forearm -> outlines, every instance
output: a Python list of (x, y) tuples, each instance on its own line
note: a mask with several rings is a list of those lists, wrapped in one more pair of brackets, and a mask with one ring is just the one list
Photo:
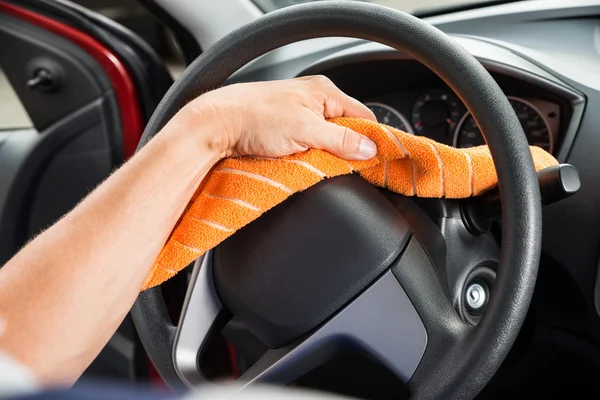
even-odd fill
[(73, 382), (94, 358), (115, 331), (132, 305), (152, 265), (176, 222), (199, 183), (220, 156), (212, 138), (215, 133), (209, 122), (202, 133), (179, 131), (191, 127), (181, 118), (173, 121), (139, 153), (95, 190), (72, 211), (26, 246), (0, 270), (0, 314), (7, 323), (6, 330), (0, 341), (2, 348), (36, 372), (42, 380)]
[(116, 330), (133, 303), (150, 269), (193, 193), (210, 168), (223, 156), (249, 156), (278, 157), (313, 148), (324, 149), (346, 159), (365, 160), (376, 156), (376, 145), (367, 138), (339, 125), (328, 123), (326, 119), (344, 116), (377, 120), (368, 108), (343, 93), (325, 77), (304, 77), (293, 80), (230, 85), (197, 98), (184, 107), (151, 142), (101, 185), (70, 213), (26, 246), (0, 270), (0, 317), (6, 321), (6, 332), (0, 339), (0, 347), (34, 371), (44, 383), (73, 382), (94, 358)]

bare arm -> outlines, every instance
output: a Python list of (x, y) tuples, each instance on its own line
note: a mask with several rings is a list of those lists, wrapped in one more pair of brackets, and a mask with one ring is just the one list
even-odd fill
[(324, 121), (328, 118), (346, 115), (374, 119), (371, 112), (355, 100), (346, 96), (325, 79), (317, 78), (229, 86), (202, 96), (183, 108), (152, 141), (96, 189), (73, 210), (27, 245), (0, 270), (0, 314), (6, 322), (6, 330), (0, 341), (0, 347), (34, 371), (42, 382), (50, 384), (74, 382), (112, 336), (132, 305), (153, 263), (194, 191), (211, 167), (222, 157), (243, 155), (280, 156), (316, 147), (325, 149), (346, 158), (367, 159), (375, 155), (374, 144), (356, 133)]

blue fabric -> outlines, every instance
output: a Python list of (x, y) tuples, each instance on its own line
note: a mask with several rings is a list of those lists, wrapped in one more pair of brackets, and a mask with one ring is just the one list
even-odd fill
[(161, 392), (156, 389), (132, 385), (116, 384), (112, 382), (97, 382), (89, 383), (85, 383), (79, 383), (74, 387), (68, 390), (60, 389), (44, 391), (44, 392), (17, 397), (12, 397), (5, 400), (105, 400), (109, 399), (114, 400), (177, 400), (182, 398), (172, 393), (166, 392)]

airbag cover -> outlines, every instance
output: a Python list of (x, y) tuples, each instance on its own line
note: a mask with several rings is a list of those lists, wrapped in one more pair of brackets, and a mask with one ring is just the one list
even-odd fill
[(409, 226), (392, 204), (375, 188), (356, 174), (325, 180), (303, 192), (293, 196), (235, 234), (216, 248), (214, 253), (215, 285), (222, 304), (260, 339), (272, 348), (283, 346), (307, 333), (318, 326), (362, 291), (388, 268), (403, 250), (410, 235)]

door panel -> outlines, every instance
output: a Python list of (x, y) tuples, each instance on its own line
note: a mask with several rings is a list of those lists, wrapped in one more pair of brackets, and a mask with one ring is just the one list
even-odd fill
[(106, 178), (114, 166), (104, 130), (106, 113), (101, 109), (107, 106), (105, 99), (98, 99), (54, 126), (52, 143), (48, 143), (56, 150), (47, 149), (55, 155), (47, 160), (43, 168), (43, 173), (36, 177), (35, 187), (30, 193), (28, 218), (25, 222), (27, 237), (33, 237), (66, 213), (76, 204), (92, 189)]
[[(79, 107), (101, 96), (105, 91), (110, 90), (110, 82), (103, 76), (101, 68), (86, 55), (74, 49), (74, 45), (63, 38), (53, 35), (34, 25), (24, 25), (21, 21), (6, 15), (0, 15), (0, 52), (6, 56), (0, 58), (0, 64), (38, 131), (42, 131), (58, 120)], [(27, 86), (28, 81), (34, 78), (36, 70), (45, 68), (55, 76), (55, 86), (50, 90), (32, 89)]]
[(72, 2), (65, 0), (22, 0), (18, 3), (36, 8), (51, 18), (59, 20), (67, 19), (70, 25), (78, 32), (94, 38), (123, 65), (124, 69), (129, 73), (129, 77), (137, 93), (138, 106), (144, 120), (148, 120), (157, 104), (173, 82), (172, 77), (168, 72), (163, 61), (150, 46), (133, 33), (117, 23), (101, 15)]
[[(157, 55), (132, 33), (86, 10), (70, 6), (68, 2), (45, 0), (16, 2), (0, 0), (0, 67), (13, 87), (35, 127), (27, 129), (0, 130), (0, 267), (26, 242), (66, 213), (135, 151), (143, 126), (172, 82), (169, 74)], [(127, 317), (117, 333), (83, 376), (109, 378), (134, 379), (136, 358), (142, 357), (131, 321)], [(31, 85), (31, 80), (41, 68), (58, 78), (55, 84), (47, 86)]]

